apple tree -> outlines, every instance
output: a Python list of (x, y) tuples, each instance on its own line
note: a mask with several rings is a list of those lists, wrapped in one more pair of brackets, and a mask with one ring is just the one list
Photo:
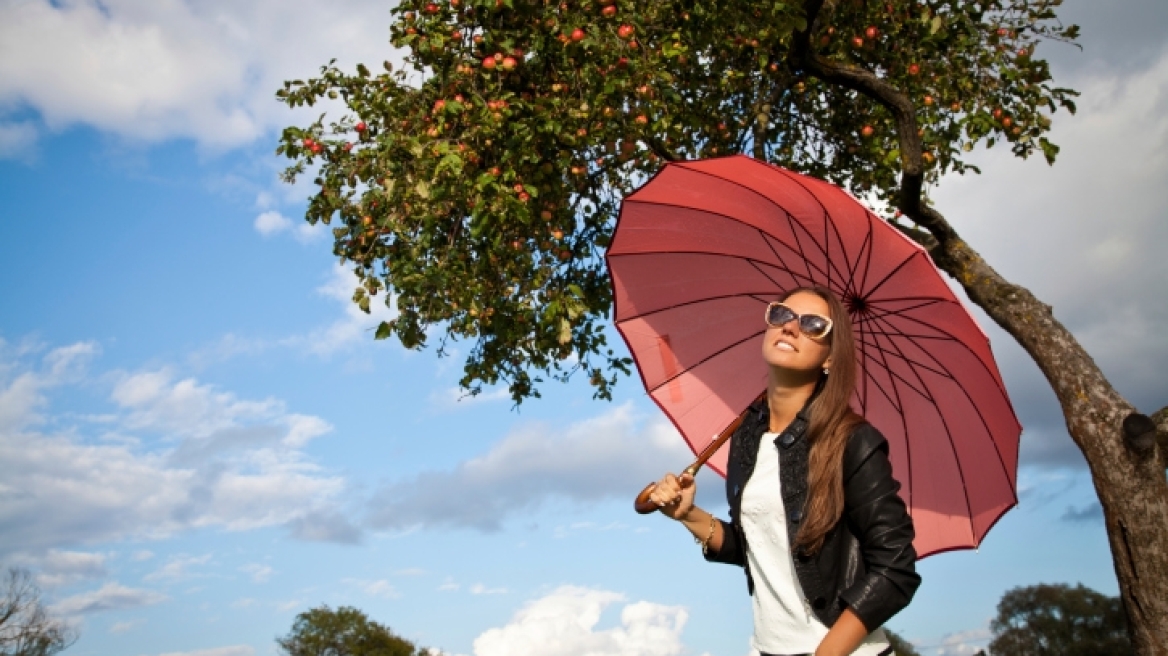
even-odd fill
[(1168, 410), (1146, 418), (1117, 393), (1075, 338), (1031, 292), (1002, 278), (927, 199), (925, 191), (946, 173), (976, 171), (967, 154), (980, 144), (1054, 162), (1059, 148), (1046, 138), (1054, 112), (1074, 109), (1074, 92), (1054, 85), (1039, 47), (1050, 41), (1074, 41), (1078, 30), (1057, 20), (1057, 0), (804, 0), (763, 4), (709, 0), (403, 0), (392, 10), (391, 43), (405, 53), (404, 69), (342, 71), (330, 61), (315, 78), (288, 81), (276, 96), (291, 107), (326, 105), (345, 110), (284, 131), (278, 152), (292, 160), (285, 179), (310, 174), (316, 184), (305, 219), (333, 226), (334, 251), (361, 279), (352, 299), (364, 309), (379, 299), (397, 309), (395, 318), (381, 324), (376, 334), (418, 349), (434, 339), (440, 355), (450, 339), (469, 344), (461, 385), (473, 395), (485, 385), (507, 384), (515, 403), (539, 395), (540, 383), (584, 374), (602, 399), (632, 363), (606, 342), (605, 329), (612, 299), (603, 259), (621, 199), (668, 161), (742, 153), (826, 179), (888, 207), (887, 219), (927, 248), (936, 263), (1034, 358), (1059, 398), (1071, 436), (1087, 458), (1102, 503), (1132, 641), (1140, 654), (1168, 653), (1168, 587), (1168, 486), (1155, 437), (1168, 427)]

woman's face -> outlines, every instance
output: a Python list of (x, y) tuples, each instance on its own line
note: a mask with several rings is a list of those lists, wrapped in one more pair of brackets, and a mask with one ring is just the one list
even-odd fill
[[(800, 331), (798, 321), (794, 319), (778, 327), (768, 326), (764, 336), (762, 354), (765, 362), (770, 366), (789, 370), (810, 372), (830, 366), (830, 334), (819, 340), (810, 339)], [(814, 293), (806, 292), (798, 292), (782, 302), (799, 315), (814, 314), (830, 318), (830, 310), (827, 302)]]

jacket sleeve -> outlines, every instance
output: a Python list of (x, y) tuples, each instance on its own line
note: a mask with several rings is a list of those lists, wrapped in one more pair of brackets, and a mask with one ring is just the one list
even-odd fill
[(915, 570), (916, 554), (912, 544), (915, 534), (911, 518), (898, 492), (900, 484), (893, 478), (886, 439), (870, 424), (862, 424), (851, 437), (844, 458), (845, 520), (859, 541), (865, 575), (841, 593), (841, 597), (870, 631), (880, 627), (909, 603), (922, 580)]
[(707, 561), (741, 566), (745, 566), (745, 552), (733, 524), (722, 520), (718, 520), (722, 527), (723, 537), (719, 550), (708, 549), (704, 556)]

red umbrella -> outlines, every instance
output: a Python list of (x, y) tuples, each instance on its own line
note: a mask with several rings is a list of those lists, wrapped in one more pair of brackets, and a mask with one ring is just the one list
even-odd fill
[[(666, 165), (652, 180), (625, 199), (607, 258), (614, 288), (616, 324), (632, 353), (646, 389), (697, 454), (765, 389), (768, 373), (760, 354), (764, 307), (782, 292), (799, 286), (820, 285), (833, 289), (849, 310), (855, 327), (860, 372), (852, 404), (889, 439), (893, 470), (916, 527), (915, 549), (922, 557), (947, 550), (976, 547), (999, 517), (1015, 504), (1019, 426), (985, 335), (942, 278), (925, 251), (842, 190), (826, 182), (742, 156)], [(726, 446), (708, 461), (719, 474), (725, 475)]]

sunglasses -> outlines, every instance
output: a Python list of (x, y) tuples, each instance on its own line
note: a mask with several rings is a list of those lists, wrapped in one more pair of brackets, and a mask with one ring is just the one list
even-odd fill
[(792, 321), (796, 321), (802, 334), (813, 339), (820, 339), (828, 335), (833, 325), (831, 319), (815, 314), (807, 314), (799, 315), (787, 306), (780, 302), (772, 302), (766, 308), (764, 317), (767, 324), (772, 327), (780, 327)]

